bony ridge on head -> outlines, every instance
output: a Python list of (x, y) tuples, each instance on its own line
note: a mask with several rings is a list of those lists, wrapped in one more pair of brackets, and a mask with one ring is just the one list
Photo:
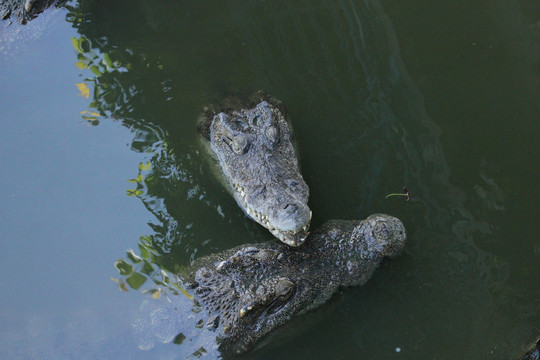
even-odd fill
[(406, 234), (403, 224), (399, 219), (385, 214), (373, 214), (361, 222), (352, 232), (351, 239), (361, 256), (365, 258), (376, 256), (395, 257), (401, 252), (405, 244)]

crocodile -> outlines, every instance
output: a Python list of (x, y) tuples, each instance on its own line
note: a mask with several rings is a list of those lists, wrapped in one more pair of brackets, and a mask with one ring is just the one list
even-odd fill
[(29, 21), (34, 19), (46, 9), (52, 6), (59, 6), (66, 2), (66, 0), (0, 0), (0, 17), (2, 20), (6, 20), (13, 16), (17, 18), (18, 22), (24, 25)]
[(291, 137), (291, 129), (285, 115), (285, 110), (280, 102), (258, 91), (247, 102), (236, 98), (226, 99), (217, 111), (208, 106), (198, 122), (198, 129), (210, 153), (215, 160), (221, 178), (240, 206), (247, 215), (266, 228), (281, 241), (293, 247), (300, 246), (307, 237), (312, 214), (308, 206), (309, 189), (300, 172), (297, 159)]
[(406, 233), (402, 222), (397, 218), (382, 214), (374, 214), (363, 220), (348, 221), (342, 220), (331, 220), (313, 232), (302, 247), (291, 247), (276, 241), (242, 246), (197, 259), (185, 279), (186, 286), (192, 294), (196, 305), (206, 309), (210, 314), (205, 326), (217, 332), (216, 338), (221, 354), (242, 353), (250, 348), (267, 334), (292, 318), (324, 303), (341, 287), (357, 286), (365, 283), (384, 258), (393, 258), (401, 252), (405, 244)]
[(519, 359), (520, 360), (540, 360), (540, 337), (536, 342), (527, 352), (524, 356)]

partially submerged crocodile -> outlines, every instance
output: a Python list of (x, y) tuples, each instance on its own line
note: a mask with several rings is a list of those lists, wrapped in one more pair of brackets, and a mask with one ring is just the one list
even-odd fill
[(530, 348), (524, 356), (519, 359), (520, 360), (540, 360), (540, 339), (538, 339), (536, 343)]
[(213, 315), (205, 324), (216, 331), (220, 351), (225, 354), (243, 352), (271, 331), (297, 315), (323, 304), (339, 287), (363, 285), (385, 257), (394, 257), (402, 251), (406, 237), (404, 226), (397, 218), (382, 214), (375, 214), (364, 220), (352, 221), (332, 220), (313, 232), (302, 247), (294, 248), (278, 242), (272, 242), (242, 246), (195, 260), (192, 270), (187, 279), (195, 300)]
[(298, 162), (291, 139), (291, 132), (282, 107), (278, 101), (257, 92), (247, 104), (236, 99), (230, 99), (217, 110), (207, 108), (198, 125), (199, 132), (206, 141), (212, 155), (216, 159), (224, 181), (242, 209), (254, 220), (268, 229), (275, 236), (283, 242), (292, 246), (300, 246), (307, 236), (312, 213), (307, 205), (309, 190), (299, 171)]
[(0, 19), (5, 20), (13, 16), (22, 24), (25, 24), (34, 18), (48, 8), (52, 6), (58, 6), (66, 2), (66, 0), (0, 0)]

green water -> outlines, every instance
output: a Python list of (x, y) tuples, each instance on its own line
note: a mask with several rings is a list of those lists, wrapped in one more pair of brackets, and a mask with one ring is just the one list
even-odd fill
[[(174, 271), (187, 266), (193, 258), (242, 244), (271, 240), (269, 233), (248, 219), (214, 177), (198, 144), (195, 121), (205, 105), (231, 93), (248, 94), (261, 88), (285, 103), (294, 128), (303, 175), (309, 187), (314, 229), (329, 219), (359, 219), (380, 211), (402, 218), (409, 234), (405, 254), (382, 267), (365, 287), (342, 290), (325, 305), (292, 321), (264, 346), (244, 358), (341, 359), (516, 359), (540, 334), (540, 205), (540, 155), (536, 141), (540, 132), (540, 8), (536, 0), (473, 3), (469, 1), (226, 1), (118, 1), (106, 3), (82, 0), (48, 13), (24, 26), (0, 24), (0, 148), (1, 160), (0, 231), (1, 248), (0, 347), (9, 359), (182, 359), (194, 352), (188, 344), (171, 344), (152, 333), (164, 329), (148, 328), (143, 339), (134, 324), (146, 313), (154, 289), (170, 290), (159, 270)], [(384, 197), (405, 187), (411, 192), (411, 200)], [(182, 318), (173, 323), (185, 332)]]

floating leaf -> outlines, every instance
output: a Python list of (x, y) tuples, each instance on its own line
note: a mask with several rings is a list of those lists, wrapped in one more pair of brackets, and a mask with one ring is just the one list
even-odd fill
[[(203, 347), (201, 347), (193, 353), (193, 356), (199, 358), (203, 356), (207, 353), (206, 349)], [(199, 323), (198, 325), (195, 327), (199, 327)], [(202, 326), (203, 324), (200, 325), (202, 329)]]
[(87, 67), (86, 63), (82, 62), (83, 61), (79, 61), (75, 63), (75, 65), (79, 70), (84, 69), (88, 68)]
[(139, 196), (143, 194), (143, 191), (138, 189), (129, 189), (127, 190), (126, 191), (128, 196)]
[(128, 290), (128, 289), (124, 281), (120, 279), (118, 279), (111, 277), (111, 280), (115, 282), (118, 286), (121, 291), (127, 292)]
[(139, 243), (139, 248), (141, 256), (146, 259), (148, 259), (150, 258), (150, 254), (149, 250), (145, 248), (145, 247), (140, 244)]
[(146, 294), (150, 293), (154, 299), (158, 299), (160, 298), (163, 291), (163, 290), (159, 289), (153, 289), (145, 290), (141, 293)]
[(72, 43), (76, 50), (80, 52), (82, 54), (84, 54), (84, 52), (80, 46), (79, 39), (78, 39), (75, 37), (72, 38)]
[(126, 281), (130, 287), (136, 290), (137, 290), (146, 282), (147, 278), (142, 275), (138, 273), (134, 273), (126, 279)]
[(102, 75), (102, 73), (96, 65), (92, 65), (90, 68), (90, 69), (94, 74), (98, 76)]
[(142, 269), (141, 268), (140, 272), (145, 274), (147, 275), (150, 275), (151, 273), (155, 271), (155, 270), (151, 263), (145, 260)]
[(180, 287), (179, 289), (183, 295), (187, 297), (188, 299), (193, 300), (193, 295), (189, 294), (185, 289)]
[(161, 273), (163, 283), (167, 285), (168, 284), (170, 283), (170, 279), (168, 275), (166, 274), (164, 270), (161, 269), (160, 271), (160, 275)]
[(78, 95), (85, 97), (85, 98), (89, 98), (90, 94), (90, 91), (86, 83), (77, 83), (74, 85), (76, 85), (80, 92), (80, 94)]
[(89, 63), (92, 61), (87, 57), (81, 53), (78, 53), (77, 55), (77, 59), (82, 62)]
[(181, 345), (186, 338), (186, 337), (183, 333), (179, 333), (175, 338), (173, 341), (173, 343), (177, 345)]
[(150, 170), (151, 168), (151, 162), (146, 162), (148, 163), (140, 163), (139, 166), (139, 170)]
[(114, 68), (113, 63), (108, 53), (104, 53), (104, 60), (107, 66), (111, 68)]
[(115, 268), (119, 271), (120, 274), (124, 276), (129, 275), (133, 272), (133, 266), (128, 263), (123, 259), (118, 259), (114, 264)]
[(142, 260), (142, 258), (135, 254), (133, 250), (132, 251), (131, 249), (126, 252), (127, 253), (127, 257), (134, 263), (140, 263)]
[(147, 235), (142, 235), (141, 237), (140, 235), (140, 240), (146, 245), (150, 246), (151, 244), (151, 237)]
[(143, 178), (141, 174), (139, 174), (136, 178), (132, 179), (129, 179), (128, 182), (137, 183), (141, 183), (143, 180)]
[(90, 51), (90, 45), (89, 41), (85, 38), (83, 37), (79, 37), (81, 38), (77, 39), (78, 43), (78, 48), (82, 53), (86, 53)]

